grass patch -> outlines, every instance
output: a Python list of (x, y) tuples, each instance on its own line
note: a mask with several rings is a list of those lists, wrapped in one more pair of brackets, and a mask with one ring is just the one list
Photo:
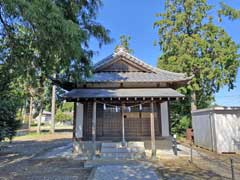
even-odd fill
[(26, 140), (33, 139), (37, 139), (50, 134), (49, 132), (43, 132), (39, 133), (33, 132), (32, 132), (25, 134), (25, 135), (13, 137), (15, 138), (12, 140)]

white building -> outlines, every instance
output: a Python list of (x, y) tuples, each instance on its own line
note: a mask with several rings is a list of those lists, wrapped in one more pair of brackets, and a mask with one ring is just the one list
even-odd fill
[[(50, 123), (51, 119), (51, 112), (45, 111), (42, 112), (41, 123)], [(39, 121), (40, 117), (39, 115), (35, 118), (35, 122), (37, 123)]]
[(192, 111), (192, 124), (194, 136), (194, 143), (198, 146), (214, 151), (218, 153), (240, 153), (240, 107), (213, 107), (215, 108), (204, 109)]

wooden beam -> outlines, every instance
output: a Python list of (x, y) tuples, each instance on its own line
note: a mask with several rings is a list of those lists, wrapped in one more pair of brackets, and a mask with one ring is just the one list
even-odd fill
[(93, 157), (95, 157), (96, 151), (96, 101), (94, 101), (93, 104), (92, 120), (92, 136), (93, 150)]
[(125, 104), (122, 104), (121, 111), (122, 125), (122, 144), (124, 147), (126, 143), (125, 136), (125, 125), (124, 114)]
[(156, 151), (155, 136), (155, 132), (154, 117), (154, 102), (152, 101), (150, 105), (151, 105), (150, 121), (151, 133), (151, 144), (152, 156), (153, 158), (156, 157)]

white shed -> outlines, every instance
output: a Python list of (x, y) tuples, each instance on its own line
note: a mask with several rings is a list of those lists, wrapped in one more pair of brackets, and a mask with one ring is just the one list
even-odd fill
[(198, 146), (214, 151), (218, 153), (240, 153), (240, 107), (213, 107), (215, 108), (204, 109), (192, 111), (192, 124), (194, 136), (194, 143)]

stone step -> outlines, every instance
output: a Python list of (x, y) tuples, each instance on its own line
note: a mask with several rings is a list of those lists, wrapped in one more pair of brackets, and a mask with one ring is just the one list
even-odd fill
[(141, 141), (137, 142), (139, 141), (134, 142), (136, 141), (131, 141), (127, 143), (127, 146), (133, 148), (141, 148), (145, 149), (144, 142), (139, 142)]
[(101, 150), (101, 154), (100, 159), (138, 159), (145, 158), (145, 152), (144, 143), (142, 142), (128, 142), (125, 147), (122, 147), (122, 145), (120, 142), (116, 143), (112, 143), (106, 142), (107, 143), (102, 143)]
[(101, 153), (117, 153), (121, 152), (119, 153), (125, 153), (123, 152), (128, 153), (136, 153), (140, 152), (141, 153), (145, 152), (145, 149), (141, 148), (102, 148), (101, 151)]
[(116, 143), (112, 143), (108, 142), (105, 143), (106, 142), (102, 143), (102, 148), (112, 148), (121, 147), (121, 143), (120, 142)]
[(139, 163), (138, 161), (134, 160), (118, 159), (119, 160), (113, 159), (99, 159), (95, 160), (87, 160), (84, 164), (84, 168), (89, 168), (101, 166), (106, 165), (122, 165), (120, 164), (124, 165), (127, 164), (138, 165)]
[(101, 153), (101, 158), (99, 159), (144, 159), (145, 157), (145, 155), (144, 154), (136, 153), (113, 153), (115, 154), (107, 153), (103, 153), (102, 155)]
[(101, 153), (128, 153), (132, 152), (130, 148), (102, 148), (101, 151)]

